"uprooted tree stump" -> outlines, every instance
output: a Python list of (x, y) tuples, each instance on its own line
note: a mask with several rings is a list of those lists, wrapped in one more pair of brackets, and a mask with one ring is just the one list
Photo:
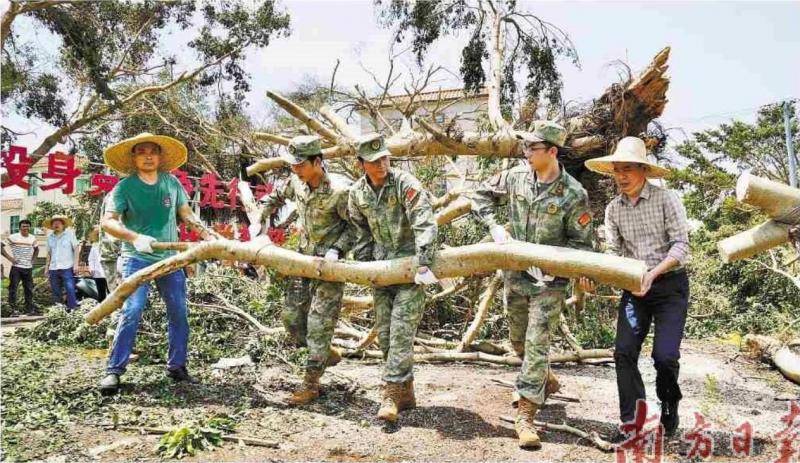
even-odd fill
[(737, 182), (736, 191), (737, 200), (748, 205), (754, 206), (768, 215), (771, 219), (750, 229), (720, 241), (718, 247), (721, 259), (726, 263), (748, 258), (789, 241), (789, 228), (793, 225), (800, 224), (800, 190), (781, 183), (746, 173), (740, 176)]

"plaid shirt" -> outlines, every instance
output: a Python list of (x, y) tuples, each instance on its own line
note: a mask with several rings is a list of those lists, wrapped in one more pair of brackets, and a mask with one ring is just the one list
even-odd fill
[(674, 257), (682, 267), (686, 262), (689, 255), (688, 224), (685, 210), (680, 200), (675, 193), (647, 182), (646, 183), (635, 206), (624, 194), (620, 194), (608, 204), (605, 214), (605, 233), (608, 252), (645, 261), (651, 270), (668, 256)]

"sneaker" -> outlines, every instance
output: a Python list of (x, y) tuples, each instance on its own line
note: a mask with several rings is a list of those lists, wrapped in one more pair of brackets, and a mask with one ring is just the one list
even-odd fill
[(187, 368), (184, 365), (183, 367), (171, 368), (166, 368), (166, 375), (172, 379), (176, 382), (180, 382), (184, 381), (191, 384), (195, 384), (199, 382), (198, 380), (191, 376), (188, 372)]
[(120, 375), (111, 373), (105, 376), (99, 383), (99, 390), (101, 394), (106, 396), (115, 394), (118, 392), (120, 385)]

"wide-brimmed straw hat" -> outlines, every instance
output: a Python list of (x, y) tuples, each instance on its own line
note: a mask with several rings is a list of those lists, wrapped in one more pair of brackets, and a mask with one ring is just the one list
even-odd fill
[(618, 143), (612, 155), (592, 159), (585, 161), (585, 165), (589, 170), (606, 175), (613, 175), (614, 171), (614, 163), (637, 163), (647, 166), (647, 171), (646, 176), (649, 178), (661, 178), (670, 173), (669, 169), (659, 166), (655, 163), (648, 160), (646, 146), (643, 140), (637, 137), (624, 137)]
[(171, 137), (144, 132), (120, 142), (105, 149), (103, 154), (106, 165), (118, 172), (125, 175), (131, 174), (135, 169), (132, 150), (137, 144), (149, 142), (159, 145), (161, 152), (161, 163), (159, 169), (168, 172), (173, 170), (179, 167), (185, 163), (187, 159), (187, 148), (183, 143)]
[(42, 224), (44, 228), (52, 230), (52, 222), (58, 220), (63, 222), (65, 228), (69, 227), (73, 224), (73, 220), (69, 217), (61, 214), (57, 214), (45, 220)]

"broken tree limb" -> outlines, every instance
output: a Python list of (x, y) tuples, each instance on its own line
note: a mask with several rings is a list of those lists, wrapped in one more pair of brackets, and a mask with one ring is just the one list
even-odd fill
[(480, 298), (478, 309), (472, 322), (466, 331), (460, 343), (456, 348), (456, 352), (464, 352), (467, 347), (471, 345), (475, 338), (486, 317), (494, 299), (495, 294), (503, 282), (503, 275), (501, 271), (496, 271), (489, 284)]
[(745, 346), (749, 349), (751, 355), (761, 360), (774, 365), (785, 377), (796, 384), (800, 384), (800, 354), (796, 353), (792, 348), (793, 346), (785, 345), (776, 339), (767, 336), (747, 334), (744, 339)]
[(443, 208), (435, 215), (435, 218), (437, 225), (445, 225), (471, 212), (472, 204), (468, 198), (460, 197)]
[[(614, 445), (610, 442), (606, 441), (600, 437), (596, 431), (587, 432), (574, 427), (563, 424), (559, 425), (535, 420), (534, 424), (544, 430), (553, 430), (565, 432), (575, 435), (581, 438), (586, 439), (599, 449), (609, 453), (614, 450)], [(505, 422), (514, 423), (515, 421), (513, 417), (505, 416), (501, 416), (500, 419)]]
[[(433, 353), (415, 353), (414, 362), (428, 362), (432, 363), (443, 362), (487, 363), (510, 366), (522, 366), (522, 360), (515, 356), (504, 356), (488, 354), (481, 352), (460, 352), (445, 351)], [(578, 353), (572, 352), (549, 354), (549, 363), (563, 363), (576, 362), (587, 359), (606, 359), (613, 358), (613, 351), (609, 349), (588, 349)], [(359, 357), (382, 358), (382, 352), (374, 350), (358, 351), (349, 348), (342, 354), (349, 357)]]
[(253, 138), (262, 140), (278, 144), (285, 146), (288, 146), (290, 142), (289, 138), (274, 134), (263, 132), (253, 132)]
[(311, 116), (302, 108), (291, 101), (276, 93), (268, 90), (266, 95), (294, 117), (304, 123), (307, 127), (323, 137), (334, 143), (338, 141), (340, 137), (337, 133), (320, 122)]
[(345, 137), (352, 139), (356, 139), (360, 136), (356, 129), (353, 128), (328, 105), (324, 105), (319, 109), (319, 113), (332, 125)]
[[(86, 322), (95, 324), (121, 306), (124, 302), (140, 285), (197, 262), (214, 259), (244, 262), (271, 267), (283, 275), (375, 286), (385, 286), (412, 282), (417, 268), (416, 256), (389, 260), (365, 262), (342, 261), (330, 262), (319, 257), (309, 256), (275, 246), (267, 240), (257, 238), (247, 243), (221, 239), (192, 244), (184, 251), (138, 271), (121, 282), (107, 298), (86, 315)], [(645, 263), (634, 259), (574, 249), (513, 241), (506, 243), (481, 243), (441, 250), (436, 254), (432, 269), (439, 278), (451, 278), (492, 272), (499, 269), (523, 270), (535, 265), (551, 275), (567, 278), (586, 276), (600, 283), (638, 292), (647, 269)], [(165, 247), (179, 247), (168, 242)], [(164, 248), (155, 243), (153, 248)]]
[(746, 173), (740, 176), (737, 182), (736, 190), (737, 200), (756, 207), (772, 218), (755, 227), (720, 241), (718, 247), (721, 259), (726, 263), (748, 258), (789, 241), (788, 229), (794, 224), (800, 223), (800, 190), (780, 183)]

